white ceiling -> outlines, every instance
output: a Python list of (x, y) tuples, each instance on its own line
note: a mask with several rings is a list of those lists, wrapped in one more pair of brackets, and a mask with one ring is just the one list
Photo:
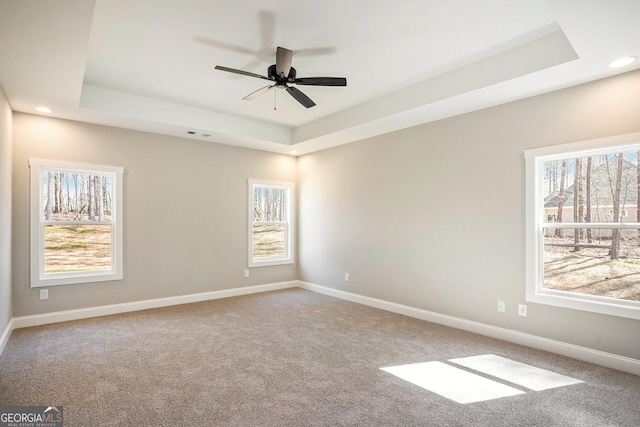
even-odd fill
[[(37, 114), (35, 106), (48, 105), (57, 117), (286, 153), (295, 150), (302, 154), (333, 146), (640, 68), (640, 61), (620, 70), (610, 70), (606, 64), (620, 56), (640, 56), (640, 0), (399, 0), (395, 2), (376, 0), (325, 0), (321, 2), (274, 0), (49, 0), (45, 1), (1, 0), (0, 5), (0, 82), (14, 110)], [(293, 63), (300, 77), (329, 76), (347, 77), (348, 87), (298, 87), (318, 104), (306, 110), (284, 91), (273, 91), (251, 102), (241, 98), (269, 82), (214, 70), (216, 64), (266, 75), (268, 66), (274, 63), (277, 45), (294, 50)]]

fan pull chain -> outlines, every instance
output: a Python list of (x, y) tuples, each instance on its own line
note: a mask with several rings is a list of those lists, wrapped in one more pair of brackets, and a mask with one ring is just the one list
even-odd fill
[(276, 96), (277, 90), (272, 91), (274, 92), (274, 111), (276, 111), (277, 110), (276, 105)]

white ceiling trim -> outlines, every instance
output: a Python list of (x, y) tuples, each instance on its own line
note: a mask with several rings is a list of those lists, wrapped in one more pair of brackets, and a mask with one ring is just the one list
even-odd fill
[(209, 134), (215, 134), (226, 141), (235, 143), (242, 140), (246, 141), (246, 146), (251, 146), (262, 143), (275, 143), (289, 146), (291, 142), (291, 129), (284, 126), (239, 117), (227, 114), (204, 110), (132, 94), (84, 84), (80, 101), (80, 107), (119, 116), (133, 118), (148, 122), (158, 122), (196, 131), (196, 135)]
[(528, 37), (520, 44), (504, 43), (511, 48), (494, 53), (497, 49), (493, 49), (483, 58), (384, 96), (302, 126), (293, 128), (181, 105), (99, 87), (87, 84), (83, 85), (80, 107), (110, 114), (133, 118), (148, 122), (160, 122), (196, 132), (194, 137), (201, 137), (205, 133), (219, 142), (263, 149), (265, 144), (278, 151), (287, 152), (294, 149), (301, 153), (351, 142), (371, 136), (425, 123), (430, 120), (430, 115), (417, 115), (415, 109), (423, 110), (429, 105), (473, 91), (577, 59), (577, 55), (563, 32), (555, 24), (541, 29), (534, 40)]

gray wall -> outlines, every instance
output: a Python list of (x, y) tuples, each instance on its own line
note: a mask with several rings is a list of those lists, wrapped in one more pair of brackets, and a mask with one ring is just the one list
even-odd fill
[(4, 333), (12, 317), (11, 300), (11, 226), (12, 222), (11, 213), (11, 197), (12, 193), (11, 184), (12, 154), (12, 110), (1, 86), (0, 88), (0, 337)]
[[(524, 149), (528, 148), (640, 131), (640, 71), (393, 133), (304, 156), (299, 159), (258, 151), (17, 113), (13, 116), (13, 316), (18, 316), (299, 279), (312, 283), (639, 359), (637, 340), (639, 321), (528, 303), (528, 317), (517, 317), (515, 307), (524, 300)], [(49, 301), (39, 301), (37, 289), (29, 289), (28, 157), (38, 157), (125, 167), (125, 277), (124, 281), (51, 287)], [(298, 265), (253, 268), (249, 279), (241, 275), (247, 264), (247, 178), (298, 181)], [(3, 132), (0, 136), (1, 156), (11, 149), (11, 115), (5, 100), (1, 100)], [(0, 306), (0, 327), (11, 314), (4, 297)], [(507, 301), (507, 313), (499, 314), (495, 309), (498, 299)], [(0, 182), (7, 182), (5, 163), (1, 164)], [(7, 189), (0, 191), (1, 206), (6, 206)], [(11, 223), (5, 215), (0, 215), (2, 228)], [(346, 271), (351, 274), (351, 282), (343, 282)], [(0, 291), (9, 294), (6, 285)]]
[[(68, 121), (14, 112), (13, 188), (13, 315), (18, 316), (180, 295), (295, 280), (297, 274), (295, 265), (275, 266), (251, 269), (251, 278), (242, 277), (248, 263), (247, 210), (247, 179), (252, 178), (296, 182), (296, 159), (292, 157), (217, 144)], [(119, 166), (124, 167), (124, 280), (120, 281), (49, 287), (49, 300), (39, 301), (39, 290), (29, 288), (29, 187), (29, 157)]]
[[(528, 317), (518, 317), (516, 304), (525, 302), (525, 167), (523, 151), (529, 148), (640, 131), (640, 72), (636, 72), (388, 134), (304, 156), (299, 159), (299, 280), (410, 306), (640, 359), (638, 340), (639, 321), (528, 303)], [(497, 300), (507, 301), (507, 313), (497, 313)], [(348, 271), (351, 282), (343, 281)]]

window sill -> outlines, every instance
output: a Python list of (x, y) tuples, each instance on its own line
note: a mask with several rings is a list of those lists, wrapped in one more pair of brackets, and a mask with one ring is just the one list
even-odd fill
[(588, 295), (579, 295), (569, 292), (550, 290), (539, 290), (534, 292), (527, 291), (526, 297), (526, 301), (536, 303), (602, 314), (633, 319), (640, 320), (640, 302)]
[(249, 267), (252, 268), (261, 267), (272, 266), (281, 265), (294, 264), (294, 260), (292, 259), (280, 259), (278, 260), (273, 260), (257, 261), (251, 260), (249, 263)]
[(89, 274), (85, 273), (75, 274), (62, 274), (53, 276), (53, 275), (43, 278), (35, 278), (31, 280), (31, 288), (35, 288), (66, 285), (79, 284), (98, 282), (123, 280), (123, 274), (118, 272), (107, 271), (105, 272), (92, 272)]

